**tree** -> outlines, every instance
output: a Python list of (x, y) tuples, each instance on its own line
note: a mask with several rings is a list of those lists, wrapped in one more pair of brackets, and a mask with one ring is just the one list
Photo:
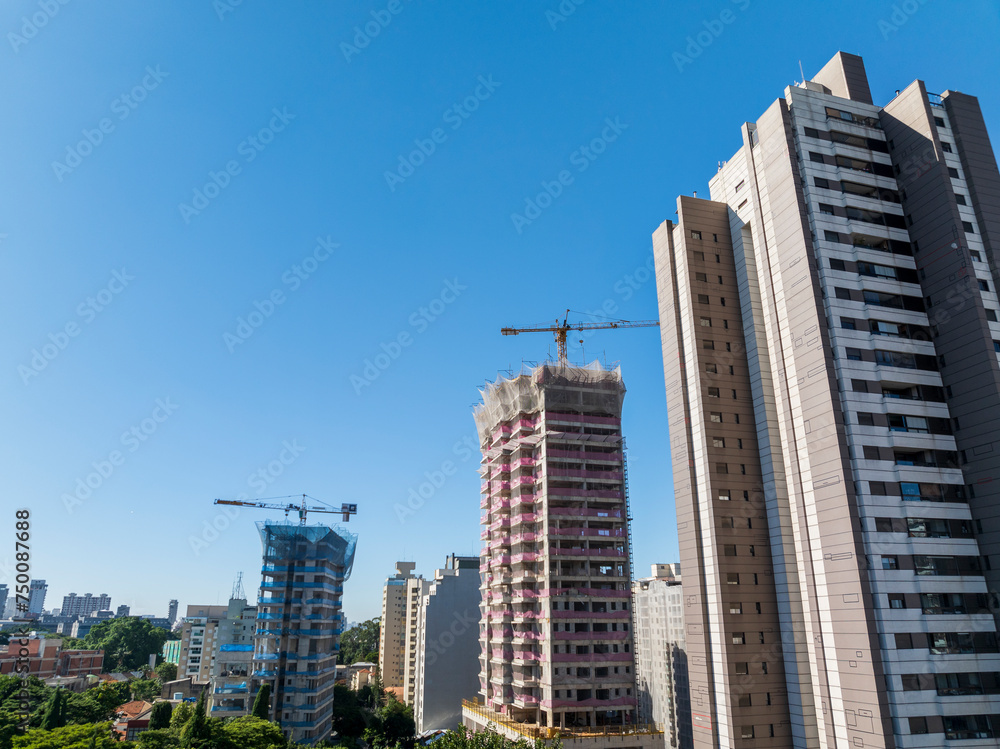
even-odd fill
[(373, 715), (369, 728), (364, 731), (363, 736), (366, 742), (374, 749), (394, 749), (397, 745), (406, 749), (413, 749), (415, 738), (415, 725), (412, 707), (401, 702), (390, 696), (389, 701)]
[(151, 701), (161, 694), (162, 688), (161, 682), (157, 679), (138, 679), (128, 682), (130, 688), (132, 700), (140, 700)]
[(361, 737), (366, 727), (366, 723), (360, 700), (360, 693), (355, 693), (347, 687), (342, 685), (334, 685), (334, 698), (332, 712), (332, 728), (343, 739), (357, 739)]
[(269, 683), (263, 683), (258, 691), (253, 704), (251, 716), (264, 720), (269, 720), (270, 710), (270, 696), (271, 688)]
[(151, 730), (168, 728), (170, 724), (170, 720), (172, 712), (172, 706), (170, 702), (164, 701), (159, 701), (154, 704), (150, 714), (149, 729)]
[(200, 747), (211, 735), (211, 727), (206, 716), (206, 692), (202, 690), (191, 716), (180, 732), (180, 743), (182, 747)]
[(23, 735), (13, 737), (12, 744), (13, 749), (119, 749), (122, 745), (111, 737), (110, 724), (83, 724), (66, 726), (49, 731), (40, 728), (30, 730)]
[(189, 720), (193, 713), (193, 706), (187, 702), (182, 702), (173, 710), (170, 721), (170, 727), (175, 728), (179, 731)]
[(537, 739), (532, 742), (524, 738), (512, 740), (491, 730), (473, 732), (463, 726), (459, 726), (456, 730), (448, 731), (433, 742), (435, 749), (561, 749), (562, 745), (560, 741), (556, 740), (549, 742)]
[(136, 670), (146, 666), (150, 655), (161, 651), (168, 634), (167, 630), (153, 626), (149, 621), (136, 617), (118, 617), (100, 622), (92, 627), (84, 641), (88, 648), (105, 650), (104, 668), (106, 672)]
[(163, 683), (176, 680), (177, 676), (177, 664), (165, 661), (157, 665), (154, 670), (156, 677)]
[(338, 664), (350, 664), (365, 660), (366, 656), (376, 653), (375, 658), (372, 662), (377, 662), (377, 654), (379, 645), (380, 627), (380, 618), (376, 617), (347, 630), (340, 637), (340, 649), (338, 655)]
[(223, 726), (223, 735), (236, 747), (240, 749), (283, 749), (289, 744), (280, 728), (276, 723), (253, 716), (245, 716), (226, 722)]
[(62, 689), (53, 689), (45, 706), (41, 721), (40, 728), (49, 731), (62, 727), (65, 723), (65, 702)]
[(177, 731), (173, 729), (151, 729), (139, 733), (137, 737), (137, 746), (141, 749), (179, 749), (180, 745)]

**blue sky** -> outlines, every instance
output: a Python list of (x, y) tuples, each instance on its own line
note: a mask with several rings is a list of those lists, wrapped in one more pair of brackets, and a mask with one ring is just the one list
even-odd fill
[[(803, 70), (810, 76), (840, 48), (864, 56), (877, 104), (920, 76), (932, 91), (955, 89), (978, 95), (994, 137), (1000, 130), (1000, 93), (996, 86), (998, 7), (994, 2), (631, 2), (448, 3), (430, 0), (270, 3), (256, 1), (145, 3), (5, 2), (0, 17), (0, 142), (6, 144), (0, 179), (0, 460), (5, 479), (2, 527), (12, 530), (14, 508), (32, 509), (32, 575), (49, 580), (49, 607), (69, 591), (107, 593), (136, 612), (163, 614), (171, 597), (185, 604), (224, 602), (240, 570), (249, 593), (259, 580), (258, 510), (223, 516), (212, 498), (308, 494), (331, 504), (357, 502), (358, 553), (344, 603), (350, 621), (378, 615), (382, 581), (403, 558), (428, 575), (451, 553), (475, 554), (479, 544), (477, 459), (465, 447), (475, 439), (471, 411), (484, 381), (555, 352), (548, 335), (500, 337), (499, 327), (552, 321), (567, 308), (633, 320), (656, 317), (650, 233), (675, 212), (676, 194), (707, 193), (707, 180), (739, 144), (739, 125), (758, 116)], [(620, 362), (628, 391), (625, 406), (637, 570), (677, 558), (661, 353), (655, 329), (594, 333), (572, 357)], [(440, 485), (416, 512), (400, 514), (410, 492), (432, 478)], [(8, 583), (13, 543), (0, 552)]]

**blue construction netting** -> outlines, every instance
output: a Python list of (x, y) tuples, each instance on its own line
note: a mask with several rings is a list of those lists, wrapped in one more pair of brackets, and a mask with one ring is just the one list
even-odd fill
[(269, 561), (288, 560), (304, 561), (313, 560), (331, 561), (343, 570), (343, 580), (348, 580), (352, 571), (357, 539), (357, 535), (338, 525), (329, 526), (317, 525), (302, 526), (292, 521), (258, 521), (256, 525), (261, 537), (265, 566)]

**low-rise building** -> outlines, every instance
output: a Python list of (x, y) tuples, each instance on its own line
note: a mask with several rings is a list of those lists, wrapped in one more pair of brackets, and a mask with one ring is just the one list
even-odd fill
[[(94, 674), (100, 674), (103, 668), (104, 654), (103, 650), (63, 650), (62, 641), (56, 638), (44, 639), (33, 633), (27, 637), (27, 645), (22, 644), (23, 638), (11, 638), (10, 643), (0, 649), (0, 674), (14, 674), (20, 663), (27, 662), (29, 675), (45, 680), (58, 676), (69, 678)], [(29, 653), (22, 657), (21, 651), (26, 648)]]
[(164, 643), (162, 651), (163, 660), (176, 665), (180, 665), (181, 647), (181, 640), (169, 640)]
[(135, 740), (138, 734), (148, 729), (153, 705), (143, 700), (137, 700), (123, 704), (118, 708), (113, 730), (120, 740), (129, 741)]

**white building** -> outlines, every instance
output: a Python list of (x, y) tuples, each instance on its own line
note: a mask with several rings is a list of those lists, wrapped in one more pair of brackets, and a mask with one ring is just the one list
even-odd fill
[(679, 564), (653, 564), (652, 577), (637, 580), (633, 583), (635, 596), (636, 658), (640, 720), (644, 722), (654, 722), (663, 726), (667, 745), (684, 749), (690, 749), (692, 743), (690, 705), (685, 647), (685, 632), (683, 614), (683, 597)]
[(462, 700), (473, 700), (479, 690), (479, 664), (480, 578), (478, 557), (458, 557), (451, 555), (446, 560), (446, 568), (436, 570), (433, 582), (428, 582), (427, 592), (420, 599), (415, 618), (414, 679), (414, 716), (418, 733), (440, 729), (453, 730), (462, 722)]

